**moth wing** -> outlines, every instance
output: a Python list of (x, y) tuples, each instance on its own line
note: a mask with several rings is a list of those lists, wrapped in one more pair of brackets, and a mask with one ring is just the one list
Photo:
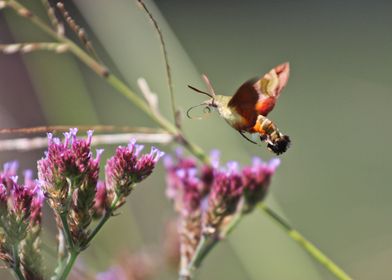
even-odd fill
[(259, 113), (256, 110), (255, 104), (259, 101), (259, 94), (255, 89), (254, 85), (257, 81), (257, 79), (251, 79), (242, 84), (238, 89), (234, 95), (230, 100), (228, 104), (229, 107), (234, 108), (236, 112), (244, 118), (249, 126), (252, 126), (255, 122)]
[(289, 76), (290, 70), (289, 63), (284, 63), (277, 66), (264, 75), (260, 80), (256, 82), (255, 86), (257, 91), (261, 94), (267, 96), (277, 98), (280, 94), (283, 89), (287, 84)]
[(254, 111), (258, 114), (265, 116), (274, 108), (277, 99), (283, 89), (287, 85), (290, 70), (289, 63), (283, 63), (272, 69), (262, 77), (259, 79), (255, 79), (247, 81), (239, 88), (230, 101), (228, 105), (232, 107), (235, 107), (238, 113), (245, 117), (249, 115), (255, 114), (248, 111)]

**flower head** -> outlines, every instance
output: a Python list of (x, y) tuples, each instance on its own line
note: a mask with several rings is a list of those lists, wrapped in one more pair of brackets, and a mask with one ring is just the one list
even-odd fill
[(167, 156), (165, 160), (167, 188), (166, 194), (174, 203), (176, 211), (180, 213), (178, 230), (180, 238), (180, 271), (186, 271), (200, 241), (202, 235), (218, 237), (236, 213), (247, 213), (253, 209), (255, 205), (263, 199), (268, 188), (271, 178), (279, 164), (279, 160), (275, 159), (266, 164), (258, 158), (254, 159), (252, 165), (245, 167), (241, 170), (238, 163), (234, 161), (229, 162), (226, 166), (220, 166), (218, 152), (214, 151), (211, 155), (211, 164), (198, 166), (194, 159), (184, 157), (181, 152), (177, 152), (175, 158)]
[(245, 211), (251, 211), (259, 202), (263, 200), (268, 190), (272, 176), (275, 172), (280, 163), (279, 159), (273, 159), (267, 163), (258, 158), (254, 158), (253, 161), (252, 166), (247, 166), (243, 168), (242, 172), (242, 176), (244, 193), (244, 197), (246, 204)]
[(25, 180), (24, 184), (18, 184), (18, 176), (16, 176), (17, 168), (17, 164), (14, 162), (5, 164), (2, 172), (0, 172), (0, 224), (4, 229), (10, 239), (17, 242), (23, 239), (27, 233), (26, 229), (36, 224), (40, 224), (41, 220), (43, 200), (42, 192), (38, 186), (37, 181), (33, 180), (30, 171), (25, 172)]
[[(128, 196), (133, 189), (134, 185), (142, 181), (150, 175), (159, 159), (163, 156), (163, 152), (152, 146), (150, 153), (139, 156), (139, 155), (144, 147), (141, 145), (137, 145), (135, 140), (132, 140), (126, 148), (121, 146), (116, 149), (115, 155), (108, 160), (105, 168), (106, 182), (106, 186), (108, 194), (109, 204), (114, 203), (116, 208), (123, 204), (126, 196)], [(114, 201), (116, 195), (118, 202)]]
[(80, 244), (86, 237), (87, 233), (87, 229), (92, 219), (94, 202), (99, 173), (99, 162), (103, 150), (97, 150), (95, 157), (91, 149), (92, 131), (87, 131), (87, 138), (76, 138), (77, 129), (70, 129), (70, 131), (64, 134), (64, 140), (62, 141), (58, 138), (53, 137), (52, 134), (48, 133), (48, 149), (44, 157), (38, 163), (38, 173), (41, 187), (47, 198), (50, 205), (55, 211), (57, 215), (61, 215), (66, 214), (72, 236), (74, 240), (74, 244)]
[(31, 171), (25, 171), (25, 179), (23, 184), (18, 183), (17, 170), (17, 164), (13, 162), (4, 165), (3, 171), (0, 171), (0, 233), (0, 259), (4, 261), (7, 265), (11, 266), (14, 258), (11, 249), (11, 245), (19, 244), (20, 252), (20, 258), (22, 263), (23, 273), (26, 279), (42, 279), (41, 268), (41, 257), (39, 248), (40, 242), (39, 236), (41, 228), (42, 209), (44, 197), (38, 185), (38, 180), (33, 180)]
[(220, 225), (224, 218), (234, 213), (235, 212), (243, 190), (243, 184), (240, 172), (238, 171), (238, 162), (229, 162), (226, 169), (220, 170), (216, 172), (208, 199), (208, 207), (206, 212), (205, 231), (212, 232), (220, 227)]
[(185, 215), (191, 215), (192, 212), (199, 211), (201, 201), (203, 197), (204, 183), (199, 177), (197, 166), (195, 161), (191, 158), (182, 157), (182, 151), (177, 149), (176, 158), (173, 158), (169, 156), (165, 157), (165, 167), (167, 171), (167, 178), (166, 176), (167, 186), (166, 193), (168, 197), (174, 201), (175, 209)]
[(87, 139), (81, 139), (76, 137), (77, 129), (70, 129), (70, 132), (64, 134), (64, 140), (62, 143), (59, 138), (54, 138), (50, 132), (48, 135), (48, 149), (44, 156), (38, 163), (38, 174), (43, 191), (48, 198), (51, 206), (58, 211), (63, 211), (63, 207), (67, 202), (72, 191), (78, 189), (89, 190), (89, 200), (92, 200), (95, 194), (95, 187), (98, 180), (99, 170), (99, 160), (103, 150), (98, 150), (94, 159), (91, 147), (92, 131), (88, 131), (88, 135)]

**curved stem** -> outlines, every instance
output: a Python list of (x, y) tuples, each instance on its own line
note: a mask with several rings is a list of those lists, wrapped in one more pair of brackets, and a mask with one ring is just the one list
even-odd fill
[(19, 280), (25, 280), (25, 278), (20, 268), (20, 267), (19, 248), (17, 243), (13, 245), (12, 246), (12, 251), (14, 263), (12, 267), (16, 277)]
[(162, 32), (158, 24), (153, 15), (142, 0), (138, 0), (138, 2), (142, 7), (152, 22), (154, 27), (158, 34), (160, 41), (165, 62), (167, 80), (169, 88), (171, 104), (171, 109), (173, 114), (174, 122), (179, 129), (179, 125), (177, 116), (177, 112), (174, 95), (173, 85), (170, 66), (167, 53), (166, 46)]
[(296, 230), (284, 219), (274, 211), (265, 204), (260, 204), (259, 208), (267, 214), (269, 218), (270, 218), (276, 223), (284, 229), (290, 237), (295, 241), (305, 250), (318, 262), (326, 268), (333, 274), (335, 275), (337, 279), (344, 280), (352, 280), (352, 278), (342, 269), (336, 264), (319, 249), (302, 235), (301, 233)]

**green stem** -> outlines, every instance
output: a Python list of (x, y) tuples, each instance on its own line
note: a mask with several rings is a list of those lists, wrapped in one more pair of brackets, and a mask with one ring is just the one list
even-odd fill
[(100, 220), (96, 227), (95, 227), (82, 246), (82, 249), (86, 248), (90, 243), (103, 226), (112, 215), (119, 200), (120, 199), (118, 195), (116, 194), (111, 204), (109, 209), (105, 212), (105, 214)]
[(103, 217), (102, 217), (97, 225), (88, 237), (82, 246), (82, 248), (86, 248), (90, 243), (92, 240), (100, 230), (107, 221), (112, 215), (112, 211), (107, 211)]
[(64, 212), (59, 214), (62, 224), (63, 229), (63, 233), (67, 244), (68, 249), (71, 250), (75, 247), (74, 246), (72, 236), (69, 227), (67, 219), (67, 212)]
[(224, 239), (225, 238), (236, 228), (243, 217), (244, 214), (241, 212), (237, 213), (239, 214), (235, 214), (235, 215), (228, 225), (223, 229), (220, 235), (220, 239)]
[(192, 279), (194, 273), (197, 268), (199, 268), (202, 262), (208, 254), (215, 246), (220, 240), (219, 236), (215, 234), (209, 235), (207, 235), (203, 234), (199, 242), (194, 254), (185, 271), (180, 271), (179, 280), (190, 279)]
[(199, 251), (195, 253), (195, 257), (193, 259), (190, 263), (190, 266), (191, 270), (199, 268), (202, 262), (208, 254), (215, 246), (220, 240), (217, 235), (212, 235), (204, 236), (203, 234), (202, 238), (203, 242), (202, 241), (202, 246)]
[(19, 248), (17, 243), (12, 246), (12, 250), (13, 258), (14, 262), (13, 267), (12, 267), (16, 277), (19, 280), (25, 280), (25, 278), (20, 268), (20, 267)]
[(71, 271), (74, 264), (78, 256), (79, 252), (74, 250), (71, 250), (69, 254), (65, 265), (63, 270), (60, 274), (58, 278), (58, 280), (63, 280), (67, 279), (68, 276)]
[(333, 274), (335, 275), (337, 279), (344, 280), (351, 280), (352, 278), (342, 269), (323, 253), (313, 244), (304, 237), (301, 233), (296, 230), (285, 220), (279, 215), (266, 205), (264, 204), (260, 204), (260, 209), (265, 212), (268, 216), (270, 218), (279, 225), (286, 231), (290, 238), (291, 238), (295, 241), (305, 250), (318, 262), (326, 268)]
[(243, 216), (242, 212), (237, 213), (230, 222), (222, 231), (219, 235), (214, 234), (212, 235), (202, 235), (197, 248), (189, 264), (188, 265), (187, 270), (184, 275), (180, 275), (180, 279), (191, 279), (194, 272), (201, 264), (210, 251), (212, 250), (219, 241), (227, 237), (232, 231), (239, 223)]

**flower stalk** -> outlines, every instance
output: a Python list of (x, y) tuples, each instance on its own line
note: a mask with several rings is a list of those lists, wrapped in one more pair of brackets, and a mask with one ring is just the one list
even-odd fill
[(66, 263), (63, 270), (62, 271), (57, 279), (58, 280), (66, 280), (68, 276), (71, 271), (74, 264), (80, 252), (79, 252), (75, 250), (71, 250), (69, 253)]
[(110, 207), (105, 213), (96, 226), (87, 238), (83, 245), (82, 246), (83, 249), (88, 247), (90, 243), (92, 240), (100, 230), (110, 217), (113, 216), (113, 212), (119, 200), (119, 196), (117, 195), (115, 195), (115, 197)]
[(14, 262), (13, 266), (12, 267), (16, 277), (19, 280), (25, 280), (24, 276), (20, 268), (19, 248), (19, 247), (18, 243), (16, 243), (12, 245), (12, 251)]

